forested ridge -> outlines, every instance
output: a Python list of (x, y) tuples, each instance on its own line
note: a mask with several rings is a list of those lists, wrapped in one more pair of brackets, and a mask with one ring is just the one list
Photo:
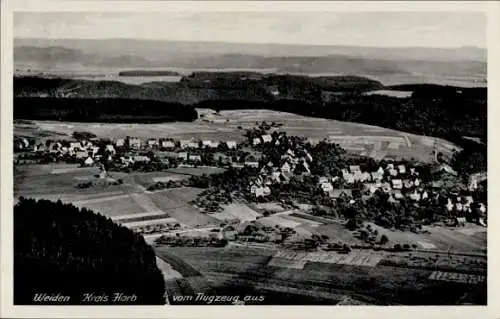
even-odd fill
[[(80, 209), (70, 204), (21, 198), (14, 208), (14, 304), (34, 304), (34, 294), (59, 294), (71, 297), (67, 304), (89, 304), (83, 300), (83, 294), (92, 292), (96, 295), (120, 293), (137, 296), (132, 305), (157, 305), (164, 304), (164, 279), (156, 264), (155, 254), (152, 248), (144, 242), (144, 238), (102, 216), (84, 208)], [(108, 303), (113, 304), (112, 300), (110, 296)], [(97, 302), (102, 304), (107, 302)]]
[(218, 110), (245, 109), (268, 109), (310, 116), (375, 125), (421, 135), (440, 137), (458, 143), (465, 136), (479, 137), (485, 143), (487, 135), (487, 88), (463, 88), (426, 84), (418, 84), (391, 86), (385, 89), (413, 91), (412, 97), (400, 98), (375, 94), (365, 96), (364, 92), (383, 88), (383, 84), (362, 77), (350, 76), (328, 77), (313, 77), (269, 74), (265, 76), (250, 72), (196, 72), (179, 83), (158, 82), (136, 85), (107, 81), (92, 81), (27, 77), (15, 77), (14, 82), (15, 95), (14, 114), (15, 119), (89, 120), (106, 122), (119, 121), (141, 122), (156, 121), (193, 120), (197, 117), (194, 108), (210, 108)]

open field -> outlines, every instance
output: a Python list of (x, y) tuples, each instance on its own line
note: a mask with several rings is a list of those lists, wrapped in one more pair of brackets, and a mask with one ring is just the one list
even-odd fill
[[(159, 176), (151, 173), (112, 173), (113, 177), (123, 179), (123, 184), (118, 186), (96, 187), (81, 189), (75, 187), (79, 182), (76, 177), (82, 177), (83, 171), (74, 172), (72, 166), (56, 164), (52, 165), (44, 165), (16, 167), (15, 178), (15, 196), (31, 197), (40, 199), (59, 200), (81, 207), (86, 207), (107, 216), (128, 227), (133, 227), (163, 223), (179, 223), (193, 227), (220, 224), (218, 220), (202, 213), (188, 203), (195, 198), (203, 190), (189, 187), (174, 189), (169, 189), (153, 192), (145, 192), (146, 187), (151, 185), (154, 177)], [(55, 169), (58, 174), (51, 174)], [(166, 176), (173, 173), (165, 173)]]
[[(36, 165), (16, 166), (14, 169), (14, 193), (15, 197), (22, 196), (38, 197), (47, 195), (58, 196), (65, 194), (89, 196), (94, 195), (98, 195), (101, 193), (114, 193), (122, 191), (119, 186), (104, 183), (94, 176), (100, 172), (97, 168), (86, 169), (67, 168), (69, 167), (63, 164), (62, 168), (67, 171), (58, 172), (59, 164), (53, 164), (51, 165)], [(95, 180), (100, 182), (92, 188), (80, 189), (76, 187), (81, 181), (82, 177), (87, 177), (91, 180)], [(55, 168), (56, 174), (52, 173)]]
[(163, 211), (168, 213), (172, 218), (183, 224), (193, 227), (211, 225), (218, 225), (220, 221), (208, 215), (201, 213), (201, 212), (187, 203), (194, 198), (202, 190), (193, 188), (180, 188), (178, 189), (171, 189), (160, 192), (152, 193), (148, 195), (155, 204), (158, 207)]
[(480, 226), (469, 224), (464, 228), (451, 228), (436, 226), (423, 228), (430, 233), (420, 234), (409, 232), (393, 231), (383, 228), (371, 223), (373, 229), (377, 229), (380, 234), (386, 234), (392, 244), (398, 243), (402, 245), (407, 244), (411, 245), (416, 243), (421, 249), (437, 250), (441, 250), (445, 251), (450, 250), (460, 252), (480, 252), (486, 249), (487, 245), (486, 238), (486, 228)]
[[(425, 161), (431, 160), (432, 144), (434, 140), (439, 141), (438, 146), (443, 153), (449, 153), (449, 143), (437, 139), (409, 134), (393, 130), (363, 124), (307, 117), (288, 113), (266, 110), (236, 110), (232, 111), (221, 111), (217, 121), (208, 122), (200, 120), (190, 123), (183, 122), (152, 124), (121, 124), (87, 123), (45, 121), (31, 121), (32, 124), (20, 123), (14, 123), (14, 134), (22, 136), (36, 135), (40, 132), (51, 132), (53, 138), (57, 136), (70, 136), (75, 131), (89, 131), (100, 137), (116, 138), (128, 136), (135, 136), (143, 138), (154, 137), (165, 137), (181, 139), (189, 138), (215, 140), (229, 140), (244, 141), (243, 131), (238, 128), (247, 129), (253, 127), (257, 121), (263, 121), (280, 123), (284, 125), (279, 129), (285, 131), (290, 135), (304, 136), (317, 141), (327, 138), (354, 152), (376, 157), (383, 157), (387, 155), (406, 158), (413, 158)], [(384, 144), (379, 142), (389, 142)]]
[[(264, 283), (268, 290), (287, 291), (298, 289), (318, 296), (322, 293), (336, 294), (339, 298), (346, 295), (368, 298), (379, 304), (397, 304), (422, 305), (453, 304), (468, 293), (473, 292), (468, 298), (475, 294), (482, 292), (483, 287), (473, 284), (429, 279), (434, 270), (414, 268), (395, 267), (378, 263), (381, 257), (375, 252), (370, 255), (363, 256), (355, 254), (351, 257), (344, 256), (345, 260), (350, 257), (349, 262), (328, 263), (319, 258), (303, 258), (302, 261), (307, 261), (300, 270), (301, 262), (295, 263), (296, 260), (286, 261), (287, 258), (273, 259), (274, 253), (264, 250), (240, 248), (175, 248), (160, 248), (180, 258), (185, 261), (208, 278), (213, 286), (226, 287), (237, 285), (245, 285), (260, 289), (264, 289), (257, 283)], [(157, 249), (157, 253), (161, 255), (162, 251)], [(310, 256), (304, 252), (303, 256)], [(335, 301), (330, 299), (330, 304)]]

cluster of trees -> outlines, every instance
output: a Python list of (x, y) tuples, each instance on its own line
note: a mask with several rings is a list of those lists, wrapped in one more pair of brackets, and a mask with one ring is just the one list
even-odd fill
[(305, 98), (297, 99), (280, 99), (271, 102), (216, 100), (205, 101), (199, 104), (216, 110), (237, 109), (269, 109), (309, 116), (370, 124), (417, 134), (441, 137), (456, 143), (462, 144), (462, 136), (474, 136), (486, 140), (487, 114), (487, 98), (486, 89), (480, 88), (467, 88), (463, 89), (437, 86), (416, 87), (412, 96), (408, 98), (400, 98), (378, 95), (364, 95), (357, 92), (336, 95), (335, 102), (326, 102), (322, 100)]
[(151, 100), (137, 99), (111, 98), (83, 98), (39, 97), (14, 97), (14, 119), (71, 121), (80, 122), (104, 122), (135, 123), (153, 123), (179, 121), (191, 121), (196, 120), (198, 116), (196, 111), (193, 107), (176, 103), (170, 103)]
[(175, 247), (175, 246), (188, 247), (224, 247), (228, 244), (228, 240), (212, 237), (202, 237), (180, 236), (180, 234), (176, 234), (176, 236), (169, 236), (165, 235), (161, 236), (155, 240), (155, 244), (158, 245), (170, 246)]
[(20, 198), (18, 203), (14, 207), (14, 304), (33, 304), (33, 296), (38, 293), (70, 295), (69, 304), (82, 304), (82, 294), (91, 292), (112, 295), (118, 292), (128, 295), (136, 294), (137, 299), (133, 304), (154, 305), (164, 304), (164, 279), (156, 264), (155, 254), (152, 248), (145, 242), (143, 237), (135, 234), (130, 230), (114, 223), (109, 219), (88, 209), (80, 209), (70, 204), (40, 200)]

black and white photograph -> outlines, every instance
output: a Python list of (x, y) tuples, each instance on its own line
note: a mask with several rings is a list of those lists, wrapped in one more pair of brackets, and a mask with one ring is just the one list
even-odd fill
[(12, 162), (12, 205), (1, 210), (12, 215), (12, 235), (12, 302), (17, 306), (188, 306), (488, 306), (488, 213), (488, 12), (477, 10), (401, 11), (323, 10), (317, 5), (315, 10), (227, 10), (109, 11), (19, 10), (12, 13), (12, 160), (2, 152), (2, 159)]

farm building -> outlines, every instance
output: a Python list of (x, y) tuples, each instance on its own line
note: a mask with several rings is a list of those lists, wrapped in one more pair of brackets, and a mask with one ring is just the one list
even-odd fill
[(285, 162), (280, 168), (281, 172), (289, 172), (291, 171), (291, 167), (288, 162)]
[(130, 148), (140, 148), (141, 146), (141, 140), (139, 138), (133, 137), (128, 137), (127, 139), (127, 143)]
[(194, 155), (189, 154), (188, 158), (190, 161), (201, 162), (201, 156), (199, 155), (192, 154)]
[(92, 157), (88, 157), (84, 160), (83, 165), (88, 166), (92, 166), (94, 163), (94, 159), (93, 161)]
[(88, 155), (89, 154), (85, 151), (77, 151), (75, 154), (75, 158), (78, 159), (82, 159), (87, 157)]
[(150, 158), (146, 156), (136, 155), (138, 156), (134, 156), (133, 159), (134, 162), (149, 162), (150, 160)]
[(234, 141), (226, 141), (226, 144), (229, 149), (235, 149), (237, 147), (237, 143)]
[(188, 153), (186, 152), (181, 152), (177, 153), (177, 158), (183, 159), (186, 160), (188, 159)]
[(333, 190), (333, 188), (332, 184), (328, 182), (325, 182), (321, 184), (321, 189), (322, 187), (323, 192), (329, 192)]
[(188, 148), (190, 143), (192, 142), (189, 140), (180, 140), (180, 147), (183, 148)]
[(162, 148), (172, 149), (175, 148), (175, 143), (172, 141), (166, 140), (162, 140), (160, 144)]
[(157, 139), (150, 139), (147, 141), (147, 145), (150, 147), (155, 147), (159, 145), (159, 143)]
[(188, 147), (191, 148), (199, 148), (200, 144), (199, 146), (199, 142), (195, 141), (191, 141), (188, 143)]
[(264, 135), (263, 134), (262, 139), (263, 143), (268, 143), (272, 142), (272, 136), (268, 134)]
[(258, 138), (254, 138), (252, 141), (252, 143), (255, 147), (255, 145), (259, 145), (261, 142), (262, 141)]
[(73, 151), (82, 150), (83, 148), (80, 142), (70, 142), (69, 145), (69, 149)]
[(248, 167), (258, 168), (259, 167), (259, 163), (255, 160), (249, 160), (245, 161), (244, 165)]
[(123, 147), (125, 144), (125, 140), (121, 138), (119, 138), (114, 141), (114, 142), (117, 147)]
[(398, 189), (399, 190), (403, 188), (403, 184), (402, 180), (398, 179), (394, 179), (393, 178), (392, 183), (394, 189)]
[(381, 172), (375, 171), (377, 172), (372, 172), (371, 174), (372, 180), (377, 181), (375, 180), (379, 180), (379, 181), (383, 179), (383, 174), (379, 173)]
[[(115, 154), (116, 152), (116, 151), (113, 145), (109, 144), (105, 146), (105, 152), (110, 152), (108, 153)], [(97, 146), (97, 152), (99, 148)]]

